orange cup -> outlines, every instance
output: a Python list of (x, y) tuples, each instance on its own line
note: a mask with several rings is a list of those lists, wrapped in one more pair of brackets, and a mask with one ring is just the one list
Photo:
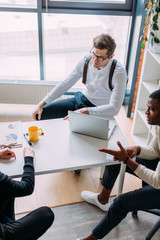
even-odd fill
[(42, 131), (43, 133), (42, 128), (38, 128), (37, 126), (32, 126), (28, 128), (29, 140), (35, 142), (39, 140), (39, 136), (42, 135)]

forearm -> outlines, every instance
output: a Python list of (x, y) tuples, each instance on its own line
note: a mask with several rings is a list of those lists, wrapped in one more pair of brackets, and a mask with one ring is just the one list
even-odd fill
[(150, 144), (146, 146), (141, 147), (141, 151), (139, 157), (145, 159), (149, 160), (153, 160), (157, 158), (159, 158), (160, 154), (159, 143), (159, 127), (157, 126), (152, 126), (154, 131), (154, 136)]
[(139, 165), (138, 163), (130, 158), (129, 158), (126, 163), (127, 166), (134, 172), (137, 168)]
[(80, 79), (81, 75), (76, 69), (66, 78), (66, 79), (57, 84), (55, 88), (45, 97), (42, 101), (46, 102), (48, 104), (52, 102), (54, 100), (60, 97), (65, 93)]
[(2, 173), (0, 173), (0, 188), (3, 195), (10, 197), (19, 197), (28, 195), (32, 193), (34, 188), (34, 172), (33, 161), (33, 157), (25, 157), (25, 161), (24, 170), (21, 181), (18, 181), (14, 180), (10, 177)]
[(23, 182), (22, 186), (20, 186), (21, 193), (20, 193), (22, 197), (22, 194), (27, 195), (31, 194), (33, 192), (34, 188), (35, 176), (33, 162), (33, 158), (31, 157), (25, 157), (24, 160), (25, 160), (25, 164), (23, 168), (23, 173), (21, 181), (22, 184)]
[[(23, 169), (23, 174), (21, 180), (22, 181), (18, 181), (12, 180), (11, 182), (8, 190), (7, 193), (14, 197), (20, 197), (29, 195), (33, 192), (34, 188), (35, 177), (34, 174), (33, 157), (25, 157), (24, 159), (25, 163)], [(9, 190), (10, 188), (10, 192)]]
[(88, 110), (90, 115), (101, 116), (105, 116), (112, 117), (117, 115), (120, 109), (118, 106), (118, 108), (114, 106), (107, 104), (105, 105), (103, 105), (95, 107), (88, 107)]
[(42, 108), (43, 108), (43, 105), (44, 107), (47, 103), (43, 100), (37, 105)]
[(135, 171), (135, 174), (144, 181), (150, 185), (155, 188), (160, 189), (160, 162), (159, 162), (155, 171), (152, 170), (145, 167), (146, 166), (140, 165), (139, 166)]
[(21, 178), (22, 182), (26, 177), (32, 179), (33, 182), (34, 180), (34, 170), (33, 161), (33, 157), (27, 156), (24, 158), (25, 163), (23, 168), (23, 172), (22, 179)]
[(139, 157), (145, 159), (149, 160), (153, 160), (159, 157), (160, 156), (159, 149), (154, 147), (151, 145), (150, 145), (146, 147), (141, 147), (141, 151), (139, 155)]
[(130, 158), (129, 158), (126, 163), (127, 166), (132, 170), (133, 170), (136, 175), (142, 180), (146, 182), (150, 185), (155, 188), (160, 189), (160, 162), (158, 165), (155, 171), (152, 170), (140, 164), (139, 164), (135, 161)]

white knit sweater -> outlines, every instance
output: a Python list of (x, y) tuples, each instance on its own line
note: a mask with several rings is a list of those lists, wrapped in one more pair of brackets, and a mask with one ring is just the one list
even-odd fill
[[(141, 147), (141, 151), (138, 157), (143, 158), (147, 160), (152, 160), (160, 157), (160, 126), (156, 126), (155, 129), (155, 135), (151, 142), (148, 146), (144, 147)], [(160, 162), (159, 162), (155, 171), (149, 169), (142, 165), (139, 165), (137, 169), (135, 170), (135, 174), (150, 185), (158, 189), (160, 189)]]
[[(88, 107), (89, 114), (93, 115), (108, 116), (113, 116), (117, 115), (123, 102), (124, 97), (125, 93), (126, 83), (127, 78), (125, 70), (119, 62), (117, 62), (115, 70), (113, 75), (112, 82), (114, 88), (111, 92), (108, 85), (109, 74), (111, 66), (113, 60), (111, 59), (109, 63), (103, 68), (99, 70), (97, 68), (93, 67), (92, 60), (89, 63), (87, 73), (87, 80), (85, 88), (83, 93), (91, 103), (97, 107)], [(61, 96), (66, 92), (82, 77), (85, 60), (85, 56), (76, 66), (70, 75), (64, 80), (57, 85), (43, 100), (48, 104), (54, 100)]]

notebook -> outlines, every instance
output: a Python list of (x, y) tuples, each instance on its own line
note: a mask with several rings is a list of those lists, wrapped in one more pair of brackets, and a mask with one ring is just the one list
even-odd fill
[(12, 148), (13, 147), (17, 148), (18, 147), (22, 147), (22, 125), (21, 121), (18, 121), (14, 122), (1, 122), (0, 125), (0, 130), (1, 128), (0, 135), (0, 148), (4, 148), (8, 147)]
[(108, 140), (113, 132), (116, 125), (114, 120), (111, 120), (103, 118), (93, 116), (85, 114), (78, 113), (73, 111), (68, 111), (69, 119), (69, 123), (70, 129), (73, 133), (74, 132), (90, 136), (95, 137), (102, 139)]

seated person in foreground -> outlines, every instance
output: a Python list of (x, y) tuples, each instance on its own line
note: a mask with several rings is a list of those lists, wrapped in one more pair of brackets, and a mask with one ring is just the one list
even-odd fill
[[(15, 197), (20, 197), (29, 195), (33, 192), (34, 188), (34, 165), (33, 167), (34, 150), (31, 148), (25, 148), (24, 151), (24, 163), (25, 161), (23, 173), (21, 181), (15, 181), (10, 177), (0, 172), (0, 240), (35, 240), (42, 236), (51, 225), (54, 219), (54, 215), (50, 208), (46, 207), (41, 207), (33, 211), (22, 218), (15, 220), (14, 203)], [(9, 148), (5, 148), (7, 149), (0, 150), (0, 158), (5, 159), (16, 158), (15, 154)]]
[[(121, 150), (101, 149), (99, 151), (110, 154), (114, 156), (113, 160), (122, 162), (127, 165), (126, 171), (132, 174), (136, 175), (143, 180), (143, 187), (134, 191), (131, 191), (125, 194), (118, 196), (113, 202), (110, 207), (109, 202), (110, 194), (119, 173), (120, 169), (120, 165), (106, 166), (103, 177), (102, 182), (103, 187), (101, 192), (99, 194), (86, 191), (82, 191), (82, 198), (87, 202), (93, 204), (97, 206), (104, 211), (108, 211), (103, 218), (99, 223), (92, 231), (92, 232), (89, 236), (81, 238), (81, 240), (94, 240), (101, 239), (104, 237), (115, 227), (124, 219), (129, 212), (147, 209), (160, 209), (160, 141), (160, 89), (150, 94), (147, 106), (148, 107), (146, 111), (147, 120), (150, 125), (155, 125), (155, 135), (149, 145), (145, 147), (137, 146), (129, 147), (125, 149), (121, 146), (120, 142), (116, 142)], [(136, 161), (132, 160), (133, 157), (138, 155)]]

